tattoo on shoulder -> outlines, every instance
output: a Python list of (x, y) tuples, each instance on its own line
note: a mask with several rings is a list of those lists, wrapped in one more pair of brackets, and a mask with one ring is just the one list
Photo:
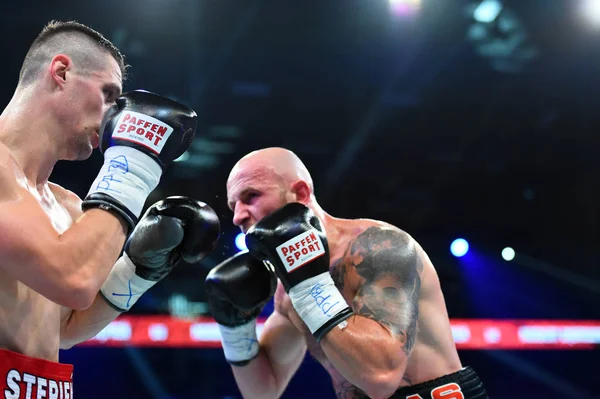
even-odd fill
[(368, 398), (366, 394), (358, 388), (347, 381), (343, 381), (339, 387), (336, 392), (336, 399), (364, 399)]
[(391, 332), (403, 345), (404, 352), (408, 355), (414, 344), (416, 336), (418, 312), (418, 301), (421, 282), (420, 276), (423, 269), (423, 264), (412, 239), (405, 233), (397, 229), (378, 227), (371, 227), (358, 236), (351, 244), (347, 253), (352, 261), (357, 272), (365, 281), (358, 291), (353, 301), (353, 308), (358, 315), (372, 319), (387, 327)]

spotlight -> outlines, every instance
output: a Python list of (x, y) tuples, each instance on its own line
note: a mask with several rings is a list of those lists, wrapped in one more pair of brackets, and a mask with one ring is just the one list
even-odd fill
[(240, 232), (236, 237), (235, 240), (235, 244), (237, 248), (241, 251), (247, 250), (247, 248), (245, 240), (245, 234)]
[(513, 260), (515, 256), (515, 252), (513, 248), (509, 247), (507, 247), (502, 250), (502, 257), (505, 261), (509, 261)]
[(389, 0), (390, 8), (393, 14), (400, 16), (408, 15), (412, 15), (416, 13), (420, 8), (421, 4), (421, 0)]
[(499, 15), (503, 8), (502, 4), (497, 0), (485, 0), (477, 6), (473, 13), (473, 18), (477, 21), (483, 23), (490, 23), (494, 21)]
[(469, 246), (468, 242), (464, 239), (460, 238), (454, 240), (451, 244), (450, 249), (451, 253), (456, 257), (462, 257), (467, 254), (468, 250), (469, 250)]
[(596, 0), (584, 0), (581, 4), (581, 8), (580, 10), (582, 17), (586, 19), (591, 25), (596, 27), (600, 26), (600, 1)]

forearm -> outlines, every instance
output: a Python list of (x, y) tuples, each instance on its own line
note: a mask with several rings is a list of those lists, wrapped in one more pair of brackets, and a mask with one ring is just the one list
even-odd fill
[[(83, 302), (89, 305), (107, 277), (112, 267), (122, 251), (126, 236), (125, 223), (120, 219), (102, 210), (90, 210), (85, 213), (72, 227), (59, 237), (59, 244), (47, 255), (61, 272), (55, 282), (58, 287), (64, 286), (74, 288), (79, 295), (88, 297)], [(60, 303), (66, 306), (69, 304)]]
[(77, 344), (88, 340), (96, 335), (112, 321), (121, 314), (112, 307), (108, 305), (104, 299), (98, 294), (90, 307), (84, 310), (73, 310), (63, 322), (61, 330), (61, 340), (60, 345), (61, 349), (67, 349)]
[(264, 350), (261, 349), (258, 356), (245, 366), (231, 366), (236, 382), (244, 399), (261, 399), (278, 398), (281, 394), (278, 388), (278, 384), (270, 361)]
[(387, 329), (377, 322), (361, 316), (355, 315), (347, 319), (347, 326), (342, 329), (335, 327), (323, 337), (320, 343), (328, 359), (332, 364), (348, 381), (368, 394), (371, 398), (386, 398), (396, 390), (400, 383), (406, 367), (406, 357), (401, 343)]
[(64, 266), (62, 270), (68, 270), (71, 275), (85, 275), (91, 279), (99, 289), (121, 252), (126, 238), (126, 225), (123, 220), (110, 214), (106, 211), (98, 209), (93, 209), (84, 213), (81, 218), (59, 237), (59, 246), (60, 252), (54, 255), (60, 259)]

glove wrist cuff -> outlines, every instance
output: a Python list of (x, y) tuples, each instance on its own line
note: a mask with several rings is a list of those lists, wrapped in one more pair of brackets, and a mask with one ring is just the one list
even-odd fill
[(226, 360), (230, 363), (236, 365), (244, 365), (257, 356), (259, 352), (259, 344), (256, 329), (256, 319), (252, 319), (251, 321), (243, 325), (233, 327), (229, 327), (219, 324), (221, 335), (221, 340)]
[(153, 286), (157, 282), (144, 279), (135, 274), (136, 267), (125, 252), (122, 257), (118, 259), (105, 282), (101, 288), (100, 293), (109, 304), (118, 311), (126, 312), (136, 303), (140, 296)]
[(127, 235), (129, 235), (134, 229), (139, 219), (123, 205), (112, 197), (103, 193), (95, 193), (87, 196), (82, 203), (82, 209), (85, 213), (88, 209), (96, 208), (111, 212), (118, 217), (120, 217), (127, 225)]
[(98, 175), (92, 184), (87, 196), (98, 194), (104, 194), (113, 198), (137, 218), (141, 213), (144, 204), (151, 191), (155, 189), (159, 182), (162, 172), (161, 166), (148, 155), (132, 147), (120, 146), (115, 146), (107, 149), (104, 153), (104, 163)]
[(347, 304), (342, 295), (335, 285), (328, 271), (303, 281), (290, 289), (288, 294), (294, 307), (298, 314), (310, 330), (313, 335), (319, 339), (332, 328), (344, 320), (352, 314), (351, 308)]

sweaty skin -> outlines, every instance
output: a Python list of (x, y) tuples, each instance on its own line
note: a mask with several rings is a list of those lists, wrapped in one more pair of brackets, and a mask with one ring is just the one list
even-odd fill
[(458, 371), (462, 366), (455, 347), (445, 303), (436, 271), (426, 253), (409, 234), (384, 222), (366, 219), (340, 219), (327, 214), (316, 201), (312, 179), (307, 169), (295, 154), (282, 148), (269, 148), (249, 153), (234, 166), (227, 181), (228, 204), (234, 213), (233, 222), (244, 232), (261, 219), (285, 204), (293, 201), (302, 202), (313, 210), (323, 223), (327, 234), (330, 251), (330, 274), (348, 304), (355, 312), (344, 329), (333, 328), (318, 344), (299, 316), (280, 281), (275, 294), (275, 309), (266, 322), (260, 341), (261, 354), (246, 366), (232, 368), (239, 387), (245, 398), (264, 397), (279, 397), (300, 365), (306, 349), (328, 371), (338, 398), (388, 397), (398, 388), (416, 384)]
[[(400, 270), (385, 261), (390, 251), (400, 250), (399, 246), (405, 244), (395, 237), (406, 234), (393, 227), (377, 221), (365, 220), (339, 220), (339, 227), (343, 233), (333, 246), (330, 240), (331, 256), (330, 273), (341, 293), (357, 315), (377, 321), (389, 329), (402, 344), (402, 350), (410, 356), (399, 387), (417, 384), (457, 371), (462, 367), (456, 351), (437, 274), (426, 254), (419, 248), (421, 260), (411, 271)], [(364, 397), (365, 393), (356, 388), (337, 371), (328, 359), (321, 346), (315, 340), (294, 309), (288, 296), (279, 283), (275, 296), (275, 306), (278, 312), (285, 316), (303, 336), (310, 354), (329, 372), (338, 398)], [(404, 314), (418, 313), (418, 318), (405, 322)], [(416, 301), (419, 309), (410, 309)]]
[(103, 67), (79, 74), (78, 66), (67, 55), (57, 55), (40, 70), (38, 80), (26, 86), (19, 86), (12, 99), (0, 117), (0, 242), (0, 348), (37, 358), (58, 362), (59, 348), (66, 348), (90, 338), (119, 314), (100, 300), (97, 293), (119, 255), (125, 241), (125, 223), (113, 214), (100, 209), (92, 209), (82, 214), (81, 199), (73, 193), (48, 181), (57, 160), (86, 160), (98, 144), (98, 133), (103, 116), (121, 93), (122, 75), (117, 61), (106, 52), (89, 48), (87, 51), (97, 51)]
[[(61, 320), (70, 312), (65, 308), (61, 310), (60, 306), (33, 290), (4, 270), (0, 269), (0, 347), (16, 352), (39, 358), (56, 361), (60, 342)], [(31, 188), (18, 166), (7, 153), (8, 149), (0, 143), (0, 154), (4, 155), (4, 164), (13, 171), (16, 181), (22, 190), (21, 197), (28, 197), (26, 201), (36, 202), (43, 210), (47, 219), (58, 235), (64, 233), (81, 214), (81, 201), (75, 194), (56, 185), (50, 183), (42, 187), (41, 193), (35, 188)]]

